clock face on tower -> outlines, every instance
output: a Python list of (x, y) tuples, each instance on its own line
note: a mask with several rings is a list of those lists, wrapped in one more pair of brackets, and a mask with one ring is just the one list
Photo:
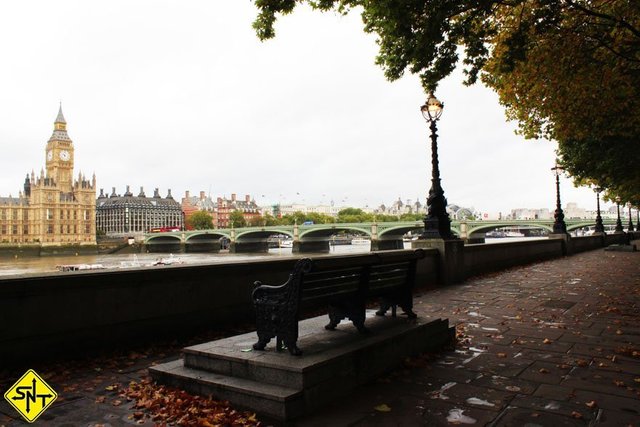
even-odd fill
[(47, 160), (51, 161), (53, 157), (53, 153), (52, 150), (49, 150), (47, 153)]
[(67, 161), (70, 159), (70, 155), (68, 151), (64, 150), (59, 153), (59, 156), (62, 161)]

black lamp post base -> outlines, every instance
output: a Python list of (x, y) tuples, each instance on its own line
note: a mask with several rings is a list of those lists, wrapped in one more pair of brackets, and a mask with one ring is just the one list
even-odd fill
[(420, 240), (429, 239), (436, 239), (451, 240), (456, 238), (451, 231), (451, 221), (447, 214), (442, 218), (435, 216), (431, 217), (427, 217), (424, 219), (425, 229), (419, 237)]
[(571, 235), (569, 235), (566, 231), (562, 233), (553, 233), (548, 236), (551, 239), (558, 239), (562, 241), (562, 252), (564, 256), (569, 255), (573, 252), (573, 248), (571, 242)]
[(616, 226), (614, 230), (614, 233), (624, 233), (624, 230), (621, 222), (619, 218), (616, 223)]
[(429, 221), (425, 220), (424, 223), (425, 225), (424, 230), (418, 239), (422, 240), (427, 239), (436, 239), (451, 240), (456, 238), (451, 231), (451, 221), (446, 221), (444, 225), (437, 219), (434, 221)]
[(597, 233), (605, 233), (604, 225), (603, 224), (601, 216), (600, 218), (596, 218), (596, 220), (594, 232)]
[(439, 255), (437, 260), (438, 266), (438, 283), (445, 285), (462, 282), (465, 279), (464, 274), (464, 241), (460, 239), (454, 238), (445, 240), (441, 238), (421, 238), (412, 242), (412, 249), (427, 249), (429, 248), (438, 250)]

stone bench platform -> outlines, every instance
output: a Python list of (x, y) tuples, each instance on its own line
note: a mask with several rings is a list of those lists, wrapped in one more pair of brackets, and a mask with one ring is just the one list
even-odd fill
[(184, 359), (150, 367), (150, 375), (160, 383), (175, 386), (196, 394), (213, 396), (278, 420), (288, 420), (314, 411), (333, 400), (353, 392), (360, 385), (370, 381), (400, 364), (406, 357), (438, 349), (454, 339), (454, 331), (445, 320), (433, 320), (378, 317), (368, 310), (366, 324), (372, 333), (361, 335), (349, 322), (342, 322), (335, 331), (325, 331), (326, 315), (301, 321), (299, 342), (306, 350), (302, 357), (292, 356), (286, 352), (275, 352), (275, 343), (262, 351), (251, 350), (257, 336), (254, 332), (188, 347), (183, 350)]

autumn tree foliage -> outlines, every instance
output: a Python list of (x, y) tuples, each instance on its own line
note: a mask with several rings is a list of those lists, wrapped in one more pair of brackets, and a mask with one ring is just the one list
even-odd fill
[(640, 200), (640, 171), (636, 166), (640, 142), (640, 1), (620, 0), (406, 0), (255, 0), (259, 13), (253, 25), (259, 38), (265, 40), (275, 36), (274, 24), (278, 15), (292, 13), (297, 5), (306, 3), (316, 10), (326, 11), (333, 10), (344, 14), (354, 11), (361, 13), (365, 32), (376, 34), (379, 51), (376, 60), (389, 80), (396, 80), (406, 72), (418, 75), (426, 92), (433, 89), (460, 64), (470, 85), (479, 80), (496, 91), (509, 119), (517, 121), (520, 133), (527, 138), (546, 138), (558, 141), (561, 161), (577, 182), (593, 182), (608, 189), (610, 195), (620, 194), (627, 200)]
[(229, 222), (236, 228), (244, 227), (247, 226), (247, 221), (244, 216), (242, 212), (237, 210), (235, 210), (230, 213), (229, 218)]
[(204, 211), (197, 211), (188, 217), (187, 221), (187, 225), (192, 229), (200, 230), (203, 229), (213, 229), (212, 216), (208, 213)]

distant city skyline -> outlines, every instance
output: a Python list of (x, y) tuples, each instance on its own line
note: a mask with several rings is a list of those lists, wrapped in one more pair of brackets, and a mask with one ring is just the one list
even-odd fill
[[(417, 78), (408, 75), (396, 83), (386, 82), (381, 69), (373, 63), (377, 49), (374, 37), (363, 34), (359, 15), (316, 14), (304, 9), (279, 21), (277, 39), (261, 44), (250, 26), (257, 12), (250, 2), (216, 4), (199, 0), (185, 4), (169, 1), (111, 2), (97, 6), (79, 1), (64, 0), (54, 3), (42, 1), (5, 4), (0, 36), (15, 42), (4, 45), (5, 66), (0, 69), (2, 159), (0, 163), (0, 196), (17, 195), (26, 174), (43, 166), (43, 152), (61, 99), (69, 134), (77, 150), (76, 167), (87, 176), (96, 175), (98, 189), (144, 188), (148, 193), (157, 187), (164, 196), (169, 187), (176, 200), (188, 190), (194, 193), (203, 190), (214, 195), (251, 194), (259, 204), (304, 202), (308, 204), (333, 203), (348, 206), (376, 206), (401, 198), (426, 203), (431, 174), (428, 129), (418, 110), (425, 98)], [(506, 212), (518, 208), (554, 208), (554, 142), (528, 141), (514, 134), (515, 124), (506, 122), (496, 95), (480, 85), (465, 87), (459, 72), (442, 83), (436, 94), (446, 105), (438, 127), (442, 182), (448, 202), (489, 212)], [(576, 189), (567, 178), (561, 180), (563, 206), (572, 201), (587, 209), (595, 209), (595, 194), (587, 188)]]

